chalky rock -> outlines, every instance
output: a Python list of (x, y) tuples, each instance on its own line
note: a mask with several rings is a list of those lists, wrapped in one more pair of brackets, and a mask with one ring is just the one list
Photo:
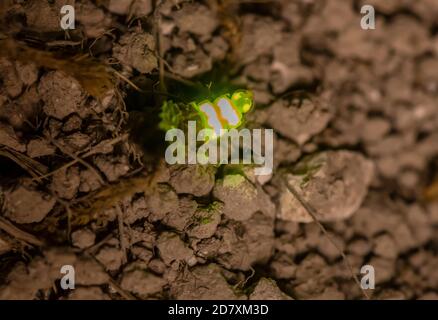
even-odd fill
[[(181, 5), (181, 9), (173, 12), (173, 18), (175, 21), (177, 27), (183, 32), (190, 32), (190, 33), (206, 37), (210, 36), (218, 26), (218, 20), (214, 12), (207, 7), (198, 3), (195, 2), (191, 3), (184, 3)], [(196, 15), (196, 19), (192, 18)]]
[(230, 221), (227, 225), (219, 227), (216, 233), (218, 237), (222, 242), (218, 252), (217, 262), (229, 270), (236, 270), (249, 271), (253, 265), (267, 263), (272, 256), (274, 249), (274, 218), (267, 216), (260, 212), (257, 212), (248, 220), (242, 222), (238, 221)]
[(73, 246), (78, 247), (76, 248), (84, 249), (90, 247), (94, 245), (96, 236), (94, 232), (89, 229), (81, 229), (77, 230), (71, 234), (72, 242)]
[(170, 178), (169, 183), (175, 190), (179, 194), (191, 194), (195, 196), (205, 196), (210, 192), (214, 185), (216, 169), (212, 166), (192, 165), (181, 165), (179, 166), (171, 166), (170, 171)]
[(166, 285), (166, 281), (161, 277), (155, 275), (141, 268), (141, 265), (136, 265), (134, 264), (127, 267), (123, 275), (121, 282), (121, 287), (125, 290), (129, 291), (137, 296), (142, 299), (147, 299), (149, 296), (157, 294), (162, 291), (163, 287)]
[(150, 33), (133, 33), (131, 34), (126, 34), (122, 36), (118, 44), (113, 48), (114, 55), (122, 64), (133, 68), (143, 74), (149, 73), (157, 67), (157, 60), (153, 53), (155, 49), (155, 39)]
[(213, 192), (213, 196), (224, 203), (224, 207), (223, 212), (227, 217), (239, 221), (249, 220), (253, 214), (258, 211), (262, 211), (266, 216), (273, 216), (273, 205), (265, 192), (259, 187), (250, 182), (245, 176), (238, 174), (228, 174), (222, 179), (217, 180)]
[(174, 261), (184, 261), (190, 265), (196, 264), (196, 260), (191, 249), (184, 243), (176, 233), (168, 232), (163, 232), (157, 241), (157, 247), (161, 258), (166, 265), (170, 265)]
[(180, 273), (177, 278), (170, 285), (170, 294), (173, 299), (180, 300), (235, 300), (239, 298), (234, 292), (232, 287), (227, 282), (223, 275), (223, 269), (219, 266), (211, 262), (210, 264), (196, 267), (189, 272)]
[(209, 205), (205, 207), (198, 208), (195, 213), (191, 218), (192, 222), (187, 231), (187, 234), (191, 237), (199, 239), (204, 239), (212, 237), (215, 234), (217, 227), (221, 221), (221, 216), (223, 209), (223, 204), (219, 202), (214, 202)]
[(44, 103), (43, 110), (46, 115), (61, 120), (74, 113), (82, 115), (88, 112), (83, 105), (86, 99), (86, 94), (85, 92), (77, 80), (59, 71), (54, 71), (46, 74), (42, 77), (38, 87), (39, 94)]
[(248, 220), (258, 208), (257, 203), (257, 190), (244, 176), (237, 174), (233, 175), (226, 175), (222, 180), (217, 181), (213, 191), (213, 195), (220, 200), (224, 202), (224, 214), (230, 218), (237, 220)]
[(179, 200), (177, 194), (172, 190), (170, 186), (163, 184), (158, 184), (147, 191), (147, 205), (151, 212), (148, 218), (150, 222), (154, 222), (163, 219), (168, 213), (174, 212), (178, 210)]
[(308, 99), (304, 99), (301, 103), (295, 100), (290, 102), (286, 100), (280, 100), (275, 103), (268, 109), (267, 124), (283, 135), (285, 137), (290, 139), (300, 145), (302, 145), (324, 129), (325, 129), (332, 116), (328, 106), (323, 100), (316, 100), (312, 101)]
[(258, 282), (254, 290), (249, 297), (250, 300), (293, 300), (293, 299), (281, 291), (274, 280), (269, 279), (262, 277)]
[[(373, 163), (358, 153), (347, 151), (330, 151), (319, 153), (305, 158), (295, 165), (291, 172), (280, 177), (285, 178), (288, 182), (307, 203), (315, 209), (318, 220), (323, 221), (333, 221), (347, 219), (358, 209), (367, 193), (374, 171)], [(282, 186), (282, 191), (279, 199), (278, 218), (291, 221), (308, 223), (314, 221), (297, 199), (287, 188), (284, 180), (279, 182)]]
[(16, 188), (5, 192), (5, 203), (4, 201), (5, 216), (16, 223), (22, 224), (38, 222), (42, 221), (55, 205), (56, 199), (48, 195), (28, 187), (19, 186)]

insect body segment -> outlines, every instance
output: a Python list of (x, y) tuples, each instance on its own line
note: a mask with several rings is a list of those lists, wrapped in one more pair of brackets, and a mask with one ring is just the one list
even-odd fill
[(216, 135), (219, 136), (220, 134), (220, 130), (225, 128), (224, 127), (224, 121), (221, 121), (220, 110), (213, 104), (207, 101), (200, 104), (199, 109), (200, 112), (204, 122), (204, 126), (213, 129)]
[(227, 98), (221, 98), (217, 99), (216, 104), (219, 108), (220, 113), (222, 117), (227, 123), (230, 126), (234, 127), (239, 125), (241, 121), (242, 116), (238, 109), (233, 104), (231, 100)]
[(193, 105), (200, 115), (204, 126), (206, 128), (212, 129), (216, 137), (221, 137), (221, 129), (228, 129), (237, 128), (242, 123), (243, 117), (242, 115), (251, 110), (253, 103), (252, 92), (245, 90), (238, 90), (230, 96), (228, 95), (223, 95), (217, 98), (213, 103), (207, 100), (200, 103), (199, 104), (193, 103)]

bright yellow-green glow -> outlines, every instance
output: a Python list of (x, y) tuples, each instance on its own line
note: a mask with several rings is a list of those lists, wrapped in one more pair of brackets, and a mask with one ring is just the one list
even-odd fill
[(241, 125), (243, 118), (243, 114), (251, 110), (253, 103), (253, 95), (251, 91), (245, 90), (238, 90), (231, 95), (227, 94), (218, 97), (212, 102), (206, 100), (199, 103), (192, 103), (193, 107), (197, 110), (201, 118), (204, 128), (210, 128), (215, 132), (217, 136), (220, 136), (220, 129), (229, 129), (236, 128)]
[(247, 90), (239, 90), (235, 92), (234, 92), (231, 98), (231, 99), (235, 105), (242, 113), (246, 113), (250, 111), (253, 105), (253, 95), (251, 91)]
[(242, 112), (244, 113), (248, 112), (251, 108), (251, 104), (247, 103), (243, 105), (242, 108)]

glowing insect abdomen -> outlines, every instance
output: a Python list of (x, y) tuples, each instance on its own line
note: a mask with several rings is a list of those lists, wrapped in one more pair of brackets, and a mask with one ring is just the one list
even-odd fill
[(237, 108), (234, 106), (230, 99), (226, 98), (219, 98), (216, 103), (219, 108), (219, 112), (220, 112), (222, 118), (226, 121), (228, 125), (234, 127), (239, 125), (241, 120), (241, 115)]
[(219, 117), (218, 112), (219, 111), (212, 103), (208, 102), (203, 102), (199, 107), (199, 111), (202, 112), (203, 116), (204, 116), (209, 127), (213, 129), (216, 135), (220, 135), (220, 130), (225, 128), (224, 127)]
[(217, 136), (220, 136), (221, 129), (229, 129), (236, 128), (242, 123), (242, 114), (248, 112), (251, 108), (253, 103), (252, 98), (252, 92), (245, 90), (238, 90), (230, 97), (227, 95), (220, 96), (213, 102), (206, 100), (198, 104), (192, 102), (192, 104), (199, 113), (203, 122), (204, 127), (212, 129)]

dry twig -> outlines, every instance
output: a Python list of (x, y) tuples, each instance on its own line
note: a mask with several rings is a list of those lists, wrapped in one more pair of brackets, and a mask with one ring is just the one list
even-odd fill
[(20, 229), (15, 226), (5, 218), (0, 216), (0, 228), (4, 231), (17, 239), (22, 242), (39, 247), (43, 246), (44, 244), (45, 243), (34, 236)]
[(343, 250), (340, 248), (329, 234), (326, 229), (322, 224), (317, 218), (317, 213), (315, 209), (302, 198), (293, 186), (289, 184), (287, 180), (285, 182), (287, 188), (300, 203), (307, 212), (318, 226), (323, 233), (328, 239), (340, 254), (350, 273), (352, 277), (360, 289), (366, 299), (370, 299), (370, 298), (366, 291), (363, 289), (357, 276), (353, 269), (351, 264), (348, 258), (345, 254)]

